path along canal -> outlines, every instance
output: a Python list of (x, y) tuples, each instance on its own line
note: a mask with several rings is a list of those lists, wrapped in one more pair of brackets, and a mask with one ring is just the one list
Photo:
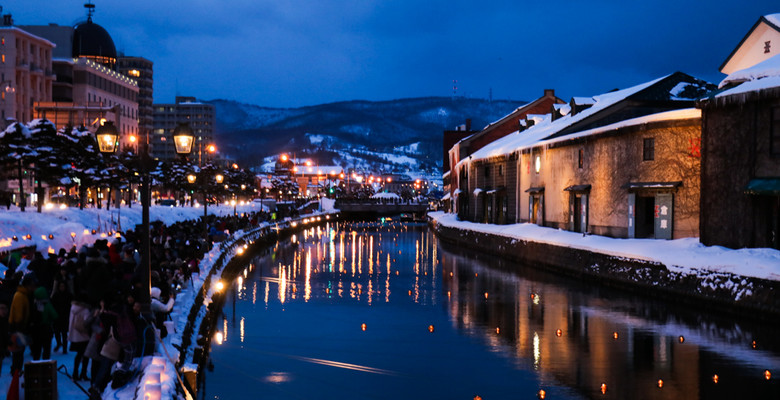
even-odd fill
[(441, 245), (425, 225), (388, 222), (334, 223), (303, 231), (252, 260), (229, 287), (217, 326), (221, 344), (212, 343), (209, 369), (198, 392), (202, 399), (452, 399), (523, 399), (543, 397), (549, 399), (780, 399), (780, 328), (677, 307), (673, 299), (655, 301), (581, 283), (485, 255), (471, 254)]

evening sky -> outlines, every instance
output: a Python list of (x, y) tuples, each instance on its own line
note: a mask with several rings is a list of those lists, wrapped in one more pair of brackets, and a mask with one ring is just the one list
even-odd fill
[[(761, 15), (780, 12), (777, 0), (726, 1), (658, 0), (637, 1), (599, 0), (566, 0), (539, 2), (512, 0), (171, 0), (97, 1), (93, 21), (109, 31), (118, 50), (128, 55), (144, 57), (154, 62), (155, 103), (172, 102), (176, 94), (207, 100), (221, 98), (274, 107), (293, 107), (353, 99), (378, 100), (427, 96), (463, 96), (498, 99), (530, 100), (540, 96), (544, 88), (553, 88), (560, 97), (587, 96), (634, 85), (678, 70), (717, 83), (724, 77), (717, 69)], [(1, 3), (17, 25), (72, 25), (87, 18), (82, 0), (14, 0)]]

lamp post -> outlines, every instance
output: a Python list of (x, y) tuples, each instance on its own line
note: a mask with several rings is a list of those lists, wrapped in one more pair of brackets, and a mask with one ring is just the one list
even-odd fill
[[(109, 156), (115, 153), (119, 147), (118, 144), (119, 133), (112, 121), (106, 121), (101, 125), (100, 125), (95, 134), (99, 150), (103, 154)], [(107, 210), (110, 208), (111, 198), (110, 184), (109, 187), (109, 192), (107, 202)], [(102, 200), (98, 199), (96, 200), (99, 202)]]

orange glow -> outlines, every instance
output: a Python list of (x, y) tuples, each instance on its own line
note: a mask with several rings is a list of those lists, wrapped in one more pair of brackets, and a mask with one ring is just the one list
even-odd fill
[(684, 336), (679, 336), (678, 341), (679, 339), (679, 343), (684, 343)]
[(312, 166), (312, 162), (311, 160), (307, 160), (305, 164), (307, 165), (305, 166)]
[(754, 341), (756, 340), (752, 341), (752, 348), (755, 349), (756, 349), (756, 341)]
[(496, 334), (500, 334), (500, 327), (496, 327)]
[(390, 177), (389, 177), (386, 179), (388, 183), (392, 182), (392, 178)]
[(716, 383), (717, 384), (719, 380), (719, 376), (716, 374), (715, 374), (712, 379), (714, 383)]
[(237, 169), (239, 168), (238, 164), (234, 163), (233, 162), (232, 167), (233, 169)]
[(662, 379), (659, 379), (657, 383), (658, 387), (658, 388), (662, 388), (664, 383)]
[(541, 399), (545, 399), (546, 397), (546, 391), (542, 389), (543, 390), (539, 390), (538, 394), (538, 398)]
[(366, 323), (362, 323), (361, 325), (361, 329), (362, 331), (366, 331), (367, 327)]
[(75, 232), (71, 232), (71, 237), (74, 238), (75, 238), (76, 234)]
[(434, 331), (434, 325), (429, 325), (428, 330), (429, 332), (433, 333)]
[(771, 378), (771, 372), (769, 370), (765, 370), (764, 372), (764, 376), (766, 380), (770, 380)]
[(288, 156), (286, 154), (282, 154), (280, 158), (282, 162), (284, 162), (288, 161)]
[(559, 328), (556, 332), (556, 336), (561, 337), (562, 335), (562, 330), (560, 329)]
[(485, 292), (484, 295), (485, 299), (488, 299), (489, 295), (488, 292)]
[(606, 383), (602, 383), (601, 386), (601, 393), (604, 394), (605, 394), (607, 390), (607, 386)]
[(618, 333), (619, 332), (613, 332), (613, 337), (616, 341), (617, 340), (619, 336)]
[(130, 143), (135, 143), (137, 141), (137, 137), (134, 135), (130, 135), (129, 138), (128, 137)]

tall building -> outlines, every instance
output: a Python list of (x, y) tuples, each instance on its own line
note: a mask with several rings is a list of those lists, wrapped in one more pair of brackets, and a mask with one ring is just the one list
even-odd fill
[(19, 26), (25, 31), (46, 39), (56, 44), (50, 66), (57, 78), (51, 83), (51, 95), (33, 102), (34, 118), (45, 118), (54, 122), (58, 128), (67, 125), (84, 125), (96, 129), (103, 120), (113, 121), (120, 133), (120, 148), (136, 150), (139, 129), (139, 83), (132, 77), (117, 71), (117, 52), (112, 38), (104, 28), (93, 22), (90, 9), (87, 20), (71, 27), (54, 24), (39, 26)]
[(179, 123), (186, 123), (190, 125), (195, 136), (192, 152), (191, 159), (201, 164), (209, 158), (208, 145), (213, 144), (215, 120), (215, 109), (213, 105), (200, 102), (194, 97), (177, 96), (174, 104), (154, 104), (154, 127), (150, 140), (152, 157), (159, 160), (170, 160), (176, 158), (176, 153), (172, 135)]
[(141, 139), (151, 134), (153, 127), (153, 62), (145, 58), (141, 57), (124, 56), (120, 54), (117, 61), (117, 71), (137, 81), (139, 90), (137, 98), (138, 106), (138, 131)]
[(4, 128), (13, 122), (28, 122), (34, 118), (33, 103), (41, 101), (50, 101), (52, 97), (52, 85), (54, 78), (54, 74), (52, 70), (52, 54), (55, 44), (45, 38), (14, 26), (12, 16), (5, 14), (0, 29), (0, 116), (2, 120), (0, 127)]

